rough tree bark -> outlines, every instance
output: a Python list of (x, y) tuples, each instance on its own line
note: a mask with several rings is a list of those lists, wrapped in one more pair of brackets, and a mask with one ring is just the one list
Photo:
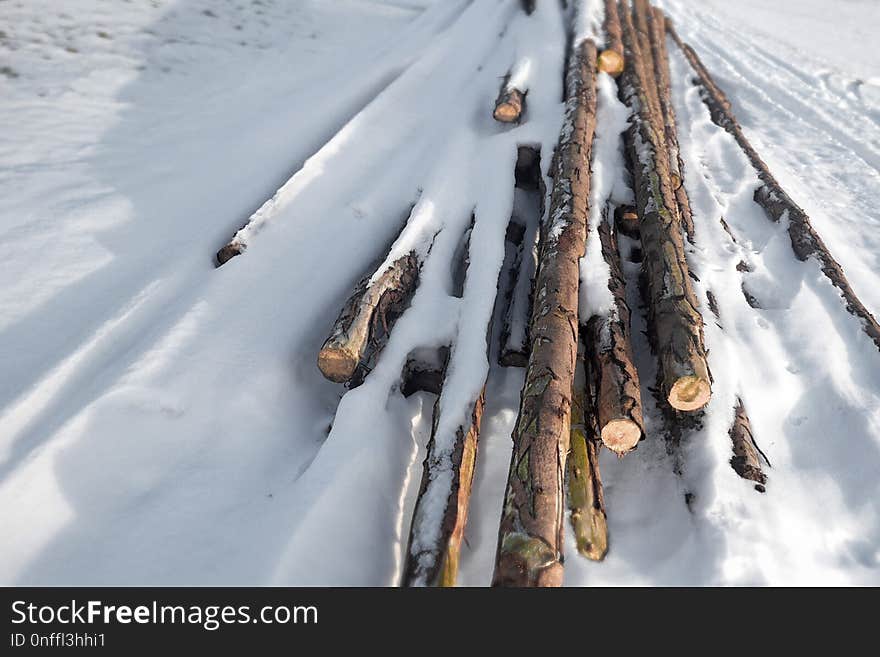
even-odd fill
[(625, 64), (621, 29), (616, 0), (605, 0), (605, 11), (604, 28), (606, 39), (606, 47), (600, 54), (598, 58), (598, 68), (616, 78), (623, 72)]
[(621, 79), (621, 96), (633, 112), (629, 128), (625, 134), (633, 176), (640, 221), (640, 231), (644, 257), (643, 266), (648, 285), (649, 307), (649, 325), (652, 341), (659, 360), (658, 376), (661, 390), (671, 407), (680, 411), (696, 411), (706, 405), (711, 395), (711, 382), (703, 339), (703, 324), (685, 256), (677, 205), (669, 175), (668, 158), (662, 121), (646, 90), (653, 86), (653, 69), (643, 52), (629, 13), (621, 10), (624, 41), (628, 65)]
[(586, 352), (590, 362), (589, 369), (595, 381), (594, 390), (595, 396), (590, 405), (597, 413), (601, 439), (605, 446), (617, 454), (622, 455), (633, 449), (644, 436), (644, 429), (638, 371), (633, 363), (630, 336), (630, 311), (626, 301), (625, 279), (622, 272), (616, 237), (610, 223), (603, 219), (597, 228), (602, 247), (602, 255), (610, 270), (608, 287), (614, 298), (614, 306), (610, 314), (594, 316), (588, 320), (586, 327)]
[(585, 387), (576, 386), (572, 396), (572, 410), (569, 453), (568, 458), (568, 497), (571, 520), (579, 553), (592, 560), (602, 560), (607, 552), (608, 544), (607, 519), (598, 456), (600, 449), (595, 409), (590, 403), (594, 395), (589, 389), (592, 378), (588, 363), (585, 368)]
[(732, 441), (734, 454), (729, 463), (740, 477), (756, 482), (755, 489), (765, 493), (767, 478), (761, 467), (759, 456), (759, 452), (752, 433), (750, 422), (741, 398), (737, 398), (734, 413), (734, 418), (729, 434)]
[(371, 277), (364, 278), (344, 305), (335, 323), (330, 335), (324, 343), (318, 355), (318, 366), (325, 377), (334, 382), (347, 382), (352, 378), (366, 354), (368, 345), (381, 334), (387, 335), (389, 327), (408, 303), (418, 283), (420, 264), (415, 254), (411, 253), (396, 260), (371, 283)]
[(554, 182), (547, 222), (542, 231), (539, 264), (530, 329), (531, 349), (517, 422), (513, 434), (514, 446), (502, 514), (493, 584), (504, 586), (559, 586), (562, 581), (563, 512), (564, 504), (562, 485), (569, 440), (572, 386), (577, 355), (579, 262), (585, 251), (587, 206), (589, 193), (590, 159), (596, 112), (596, 46), (590, 39), (572, 47), (566, 78), (566, 105), (564, 121), (554, 165)]
[(880, 349), (880, 325), (853, 290), (841, 267), (813, 227), (808, 216), (781, 187), (764, 162), (746, 138), (732, 111), (730, 101), (714, 81), (694, 50), (680, 39), (668, 18), (666, 24), (668, 32), (681, 50), (697, 75), (696, 80), (703, 100), (709, 109), (712, 121), (733, 136), (758, 174), (761, 184), (755, 191), (754, 200), (762, 206), (770, 219), (776, 221), (787, 218), (789, 225), (788, 230), (793, 250), (799, 260), (804, 261), (812, 256), (819, 262), (822, 272), (840, 292), (849, 313), (860, 319), (864, 331)]
[(430, 511), (423, 508), (424, 496), (431, 478), (438, 475), (438, 458), (435, 452), (436, 438), (441, 398), (435, 402), (432, 433), (428, 445), (419, 494), (414, 512), (407, 552), (407, 561), (403, 581), (404, 586), (430, 586), (453, 587), (456, 583), (461, 545), (467, 520), (469, 503), (474, 474), (481, 419), (484, 407), (485, 386), (478, 399), (474, 402), (469, 425), (456, 428), (454, 448), (450, 463), (446, 464), (452, 478), (449, 497), (444, 508), (439, 532), (436, 532), (436, 540), (428, 541), (421, 537), (421, 532), (434, 533), (428, 525), (434, 522)]

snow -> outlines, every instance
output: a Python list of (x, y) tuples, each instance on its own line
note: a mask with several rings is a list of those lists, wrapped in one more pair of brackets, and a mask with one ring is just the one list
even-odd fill
[[(0, 363), (0, 556), (2, 584), (395, 584), (399, 581), (436, 398), (423, 392), (404, 399), (398, 389), (401, 368), (412, 351), (453, 343), (436, 434), (440, 469), (425, 510), (425, 545), (446, 487), (450, 439), (485, 382), (487, 396), (459, 583), (484, 586), (490, 579), (522, 377), (521, 369), (498, 367), (495, 293), (514, 196), (513, 173), (517, 145), (538, 144), (547, 174), (562, 118), (563, 18), (556, 2), (544, 2), (527, 18), (515, 2), (444, 0), (159, 1), (148, 3), (34, 0), (5, 4), (0, 47), (0, 174)], [(625, 263), (636, 357), (642, 380), (648, 439), (623, 459), (601, 454), (611, 546), (603, 564), (582, 560), (566, 524), (566, 584), (880, 584), (880, 355), (814, 263), (795, 260), (784, 223), (769, 222), (751, 197), (758, 180), (730, 136), (712, 123), (671, 42), (674, 104), (698, 239), (688, 250), (704, 315), (714, 386), (704, 425), (668, 451), (650, 390), (655, 375), (634, 284), (639, 267)], [(832, 19), (820, 1), (727, 4), (668, 0), (662, 3), (729, 96), (746, 134), (790, 195), (805, 209), (870, 311), (880, 314), (880, 127), (877, 53), (866, 47), (877, 4), (858, 0), (836, 3)], [(314, 364), (318, 349), (356, 282), (379, 269), (391, 254), (416, 250), (423, 260), (420, 287), (364, 384), (349, 391), (324, 380)], [(608, 308), (607, 281), (594, 233), (605, 200), (629, 201), (616, 135), (627, 120), (611, 79), (602, 74), (582, 315)], [(727, 430), (737, 395), (744, 399), (758, 444), (772, 463), (765, 495), (734, 475)], [(510, 67), (528, 86), (526, 121), (511, 127), (492, 122), (490, 107)], [(215, 270), (212, 255), (251, 217), (244, 254)], [(452, 295), (451, 266), (473, 218), (467, 275), (461, 297)], [(580, 15), (578, 35), (593, 34), (603, 3), (590, 1)], [(718, 299), (719, 322), (707, 311), (708, 290)], [(762, 307), (746, 304), (743, 283)]]

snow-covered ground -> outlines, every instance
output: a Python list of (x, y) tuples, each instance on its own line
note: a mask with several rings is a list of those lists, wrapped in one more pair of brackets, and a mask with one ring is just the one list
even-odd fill
[[(485, 416), (459, 582), (482, 586), (490, 580), (523, 371), (484, 361), (479, 328), (488, 322), (513, 194), (512, 175), (517, 143), (543, 144), (545, 169), (561, 120), (562, 25), (553, 2), (526, 19), (515, 0), (143, 0), (4, 0), (0, 10), (0, 277), (0, 584), (393, 584), (398, 582), (435, 398), (423, 392), (406, 399), (391, 387), (410, 348), (457, 339), (459, 381), (443, 405), (459, 409), (488, 368)], [(719, 300), (722, 331), (704, 309), (715, 388), (704, 426), (668, 454), (650, 401), (648, 439), (623, 459), (602, 455), (611, 546), (604, 563), (582, 560), (567, 535), (566, 584), (880, 584), (880, 355), (814, 264), (795, 261), (784, 226), (770, 223), (750, 198), (757, 178), (729, 135), (714, 125), (687, 78), (686, 62), (672, 49), (674, 98), (698, 236), (690, 256), (702, 300), (710, 289)], [(874, 316), (880, 312), (880, 55), (869, 46), (880, 23), (876, 1), (816, 1), (664, 1), (663, 5), (729, 96), (748, 136), (792, 197), (803, 206)], [(348, 393), (323, 378), (314, 363), (317, 352), (351, 287), (382, 258), (417, 201), (417, 244), (433, 240), (423, 285), (366, 384)], [(772, 463), (766, 495), (731, 470), (728, 427), (736, 394), (746, 400), (757, 441)], [(513, 129), (493, 123), (489, 112), (501, 78), (515, 59), (530, 59), (529, 120)], [(474, 212), (471, 261), (462, 298), (440, 294), (450, 284), (443, 263), (455, 250)], [(215, 270), (212, 256), (281, 185), (240, 257)], [(641, 339), (636, 345), (646, 400), (653, 366)], [(750, 308), (739, 289), (743, 283), (763, 308)], [(734, 244), (718, 220), (722, 215), (738, 238)], [(733, 267), (741, 259), (754, 267), (744, 275)], [(613, 94), (604, 93), (599, 102), (612, 111)]]

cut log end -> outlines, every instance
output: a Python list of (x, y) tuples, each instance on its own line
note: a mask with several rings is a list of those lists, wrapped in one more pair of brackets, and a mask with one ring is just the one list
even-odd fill
[(602, 441), (606, 447), (620, 456), (633, 449), (641, 439), (642, 435), (641, 429), (637, 423), (629, 419), (617, 419), (609, 422), (602, 428), (601, 433)]
[(598, 70), (602, 71), (614, 77), (618, 77), (623, 72), (625, 64), (623, 56), (615, 50), (607, 49), (602, 52), (598, 58)]
[(495, 108), (493, 114), (494, 120), (505, 123), (512, 123), (518, 121), (521, 115), (522, 108), (521, 103), (518, 98), (516, 102), (510, 101), (500, 102)]
[(711, 396), (711, 387), (709, 382), (702, 378), (695, 376), (687, 376), (679, 378), (673, 385), (668, 396), (668, 401), (673, 408), (680, 411), (695, 411), (704, 407), (708, 402)]
[(322, 348), (319, 353), (317, 363), (318, 367), (324, 376), (331, 381), (338, 383), (343, 383), (349, 381), (354, 374), (359, 361), (358, 356), (343, 348), (328, 345)]
[(221, 266), (233, 258), (241, 254), (244, 250), (244, 245), (233, 242), (228, 244), (219, 250), (216, 255), (216, 259), (217, 267)]

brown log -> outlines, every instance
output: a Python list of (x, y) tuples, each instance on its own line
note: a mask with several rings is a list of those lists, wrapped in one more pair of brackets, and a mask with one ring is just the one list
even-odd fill
[(661, 390), (671, 407), (680, 411), (697, 411), (707, 404), (711, 395), (711, 383), (703, 339), (703, 324), (691, 283), (689, 270), (685, 255), (677, 202), (670, 179), (663, 123), (646, 89), (654, 87), (651, 60), (645, 57), (629, 13), (621, 11), (625, 49), (628, 65), (621, 79), (621, 95), (633, 113), (625, 136), (631, 165), (640, 219), (640, 231), (644, 257), (643, 268), (647, 282), (649, 302), (649, 329), (659, 362), (658, 375)]
[(414, 540), (426, 521), (422, 514), (424, 495), (442, 460), (435, 452), (441, 397), (435, 402), (433, 427), (427, 450), (420, 490), (413, 516), (403, 580), (404, 586), (430, 586), (453, 587), (456, 583), (461, 545), (464, 535), (474, 474), (480, 425), (484, 404), (485, 387), (474, 404), (470, 416), (471, 422), (466, 426), (461, 426), (456, 429), (454, 448), (449, 463), (442, 463), (441, 467), (451, 468), (452, 478), (450, 493), (443, 512), (440, 530), (437, 540), (428, 546)]
[(505, 123), (512, 123), (520, 120), (525, 101), (525, 95), (523, 91), (515, 87), (509, 85), (509, 74), (504, 80), (495, 103), (493, 114), (494, 120)]
[(357, 369), (364, 359), (369, 344), (382, 334), (387, 335), (389, 328), (408, 303), (418, 283), (420, 264), (414, 252), (398, 258), (371, 283), (371, 276), (365, 277), (345, 304), (336, 321), (330, 335), (324, 343), (318, 355), (318, 367), (326, 378), (335, 382), (347, 382), (354, 376)]
[(588, 365), (585, 369), (585, 386), (576, 385), (572, 395), (572, 411), (567, 485), (570, 517), (579, 553), (592, 560), (602, 560), (607, 552), (608, 546), (607, 518), (598, 457), (600, 447), (595, 409), (590, 402), (594, 395), (589, 389), (592, 379)]
[(586, 328), (587, 345), (586, 352), (590, 361), (590, 370), (596, 381), (594, 388), (596, 396), (591, 405), (596, 409), (601, 439), (607, 448), (620, 455), (632, 450), (644, 436), (644, 432), (639, 377), (633, 362), (630, 334), (630, 312), (626, 299), (626, 288), (615, 233), (610, 223), (604, 220), (599, 223), (598, 232), (602, 247), (602, 255), (610, 270), (608, 287), (614, 298), (614, 307), (608, 315), (594, 316), (588, 320)]
[(733, 113), (730, 101), (714, 81), (694, 50), (681, 40), (670, 21), (666, 20), (667, 31), (681, 50), (697, 75), (696, 80), (702, 99), (709, 109), (712, 121), (732, 135), (756, 171), (761, 183), (754, 193), (754, 200), (763, 207), (768, 217), (775, 222), (784, 217), (788, 219), (788, 231), (793, 251), (799, 260), (804, 261), (811, 257), (817, 260), (823, 273), (840, 292), (848, 312), (859, 319), (865, 332), (880, 349), (880, 325), (852, 288), (842, 269), (812, 225), (808, 216), (781, 187), (764, 162), (747, 139)]
[(759, 458), (759, 451), (753, 437), (750, 422), (741, 398), (737, 398), (734, 413), (734, 420), (731, 426), (729, 434), (733, 444), (733, 456), (730, 461), (732, 467), (740, 477), (756, 482), (755, 489), (761, 492), (765, 492), (766, 488), (767, 477), (762, 470)]
[(216, 266), (218, 267), (224, 264), (234, 257), (238, 256), (243, 252), (244, 248), (242, 244), (232, 241), (219, 250), (216, 255)]
[(449, 347), (427, 348), (414, 350), (408, 357), (402, 372), (400, 391), (404, 397), (408, 397), (417, 392), (427, 392), (437, 395), (441, 393), (443, 380), (445, 376), (449, 353)]
[(598, 69), (616, 78), (623, 72), (625, 64), (621, 29), (616, 0), (605, 0), (605, 11), (604, 28), (606, 39), (605, 48), (600, 54), (598, 60)]
[(503, 586), (558, 586), (562, 583), (563, 516), (564, 502), (562, 486), (569, 440), (572, 387), (577, 356), (579, 261), (585, 252), (587, 208), (590, 178), (590, 157), (596, 117), (596, 46), (590, 39), (572, 47), (566, 78), (566, 101), (565, 116), (554, 163), (554, 180), (548, 218), (542, 232), (533, 311), (530, 326), (531, 349), (517, 422), (513, 434), (514, 445), (502, 514), (493, 584)]

